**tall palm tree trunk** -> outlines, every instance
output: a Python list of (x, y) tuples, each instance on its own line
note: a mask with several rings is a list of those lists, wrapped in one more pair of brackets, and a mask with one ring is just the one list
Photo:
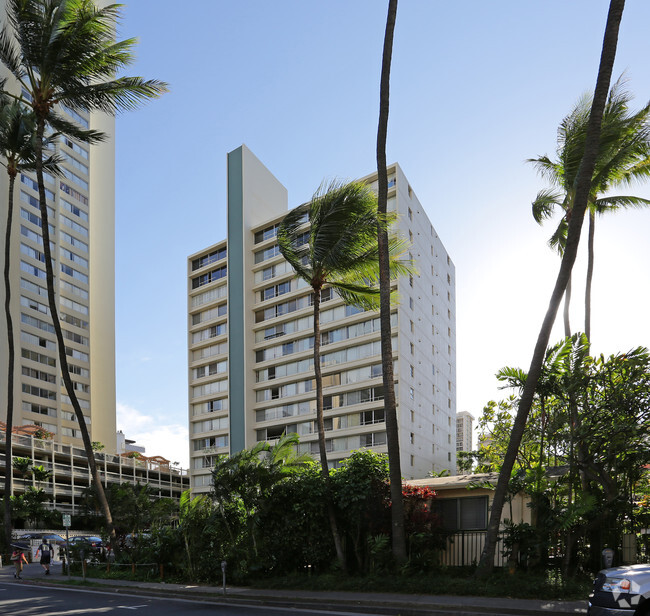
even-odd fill
[(570, 311), (571, 293), (572, 289), (571, 284), (572, 277), (569, 274), (569, 278), (566, 286), (564, 298), (563, 322), (564, 324), (564, 334), (565, 338), (571, 337), (570, 316)]
[(588, 343), (591, 344), (591, 306), (592, 284), (594, 265), (594, 246), (595, 224), (595, 212), (590, 209), (589, 216), (588, 241), (588, 258), (585, 293), (585, 333)]
[[(395, 388), (394, 384), (390, 295), (391, 289), (389, 262), (388, 232), (380, 228), (378, 232), (378, 243), (380, 282), (380, 323), (385, 419), (388, 456), (391, 500), (392, 550), (394, 559), (399, 566), (407, 562), (406, 539), (402, 490), (402, 478), (400, 458), (399, 433), (397, 418)], [(398, 0), (389, 0), (382, 61), (380, 92), (379, 120), (377, 144), (378, 192), (378, 212), (385, 215), (387, 211), (387, 195), (388, 187), (386, 153), (387, 130), (389, 110), (389, 90), (393, 40)]]
[(484, 575), (493, 569), (494, 556), (502, 512), (509, 481), (540, 375), (548, 342), (557, 313), (576, 258), (584, 214), (588, 205), (590, 187), (598, 152), (601, 125), (615, 58), (620, 23), (626, 0), (611, 0), (606, 25), (598, 74), (586, 136), (585, 149), (577, 176), (574, 209), (569, 224), (566, 244), (560, 268), (547, 312), (542, 325), (534, 351), (525, 386), (522, 394), (493, 499), (485, 544), (477, 571), (477, 575)]
[(313, 322), (314, 344), (314, 369), (316, 385), (316, 408), (319, 450), (321, 465), (321, 469), (327, 492), (327, 512), (338, 561), (343, 571), (346, 571), (346, 562), (335, 514), (327, 456), (324, 421), (323, 404), (323, 392), (322, 371), (320, 361), (320, 350), (321, 346), (320, 331), (320, 311), (321, 293), (322, 287), (313, 287), (313, 303), (314, 311)]
[(7, 216), (5, 239), (4, 262), (5, 310), (8, 350), (6, 430), (5, 435), (5, 470), (4, 493), (4, 520), (5, 542), (7, 549), (12, 539), (12, 528), (11, 503), (13, 466), (12, 465), (12, 442), (13, 420), (14, 390), (14, 367), (15, 355), (13, 325), (10, 308), (11, 293), (10, 274), (11, 237), (14, 201), (14, 187), (16, 175), (16, 171), (9, 171), (9, 182)]
[(70, 374), (67, 359), (65, 343), (59, 318), (54, 284), (55, 278), (50, 243), (48, 215), (44, 183), (42, 159), (45, 123), (44, 116), (38, 113), (39, 109), (35, 106), (37, 120), (36, 143), (36, 170), (39, 198), (39, 206), (42, 224), (42, 236), (45, 259), (48, 300), (52, 321), (57, 341), (58, 353), (61, 374), (78, 422), (93, 484), (112, 539), (116, 538), (110, 508), (103, 487), (96, 463), (90, 438), (81, 407), (78, 400)]

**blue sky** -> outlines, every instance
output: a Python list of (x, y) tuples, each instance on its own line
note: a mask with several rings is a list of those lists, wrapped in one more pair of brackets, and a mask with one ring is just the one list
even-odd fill
[[(124, 7), (119, 37), (138, 36), (137, 59), (128, 73), (168, 81), (171, 92), (138, 111), (120, 116), (117, 122), (116, 262), (118, 427), (147, 447), (147, 452), (187, 464), (186, 256), (226, 236), (226, 153), (244, 142), (288, 189), (291, 207), (306, 201), (325, 178), (356, 178), (375, 170), (379, 77), (387, 3), (376, 0), (239, 0), (196, 0), (187, 11), (171, 0), (135, 0)], [(457, 267), (457, 364), (458, 408), (479, 415), (484, 404), (499, 395), (494, 373), (505, 364), (527, 368), (560, 261), (545, 245), (553, 226), (538, 227), (530, 215), (530, 202), (545, 185), (525, 159), (545, 154), (554, 155), (557, 126), (581, 94), (594, 88), (608, 3), (602, 0), (502, 0), (493, 3), (482, 0), (400, 0), (395, 34), (387, 157), (401, 165)], [(600, 220), (596, 233), (593, 332), (594, 351), (607, 354), (650, 343), (650, 328), (647, 321), (650, 211), (626, 212)], [(650, 98), (649, 2), (629, 0), (623, 17), (615, 75), (625, 72), (638, 107)], [(575, 274), (573, 326), (581, 330), (584, 262), (579, 260)], [(650, 198), (650, 184), (634, 188), (633, 194)]]

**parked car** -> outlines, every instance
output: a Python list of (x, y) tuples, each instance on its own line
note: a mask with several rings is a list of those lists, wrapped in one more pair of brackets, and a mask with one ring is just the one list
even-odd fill
[(132, 548), (136, 547), (140, 545), (146, 545), (149, 541), (151, 537), (151, 532), (142, 532), (140, 533), (128, 534), (124, 536), (123, 542), (123, 546), (127, 548)]
[(81, 548), (88, 549), (92, 551), (101, 551), (104, 546), (103, 541), (101, 537), (95, 536), (76, 536), (69, 539), (70, 548), (71, 547), (79, 546)]
[(589, 597), (588, 616), (645, 616), (650, 614), (650, 565), (646, 564), (633, 565), (608, 568), (600, 571), (594, 581), (594, 587)]
[(27, 533), (20, 536), (18, 538), (19, 541), (32, 541), (36, 540), (41, 541), (44, 539), (47, 539), (48, 543), (56, 545), (62, 547), (66, 547), (66, 542), (64, 538), (57, 534), (53, 534), (43, 533), (33, 532), (35, 533)]

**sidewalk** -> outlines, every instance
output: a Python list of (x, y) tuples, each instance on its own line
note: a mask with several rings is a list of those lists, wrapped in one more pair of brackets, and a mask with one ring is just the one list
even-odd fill
[[(586, 614), (587, 601), (550, 601), (523, 599), (384, 593), (269, 590), (227, 586), (225, 598), (221, 587), (196, 585), (87, 578), (88, 583), (130, 594), (144, 594), (223, 603), (287, 607), (296, 607), (338, 611), (368, 612), (418, 616), (426, 614), (467, 614), (537, 616), (557, 615), (562, 616)], [(46, 576), (38, 563), (32, 563), (24, 568), (22, 582), (13, 578), (13, 566), (4, 566), (0, 571), (0, 582), (61, 586), (69, 578), (62, 574), (60, 565), (53, 565), (51, 575)], [(80, 576), (72, 576), (71, 580), (82, 581)]]

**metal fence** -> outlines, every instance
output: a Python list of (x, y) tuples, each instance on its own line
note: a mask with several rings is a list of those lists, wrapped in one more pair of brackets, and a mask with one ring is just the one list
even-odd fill
[[(441, 555), (441, 564), (448, 566), (469, 566), (478, 565), (485, 542), (487, 531), (457, 531), (447, 537), (445, 548)], [(495, 554), (494, 565), (500, 567), (506, 565), (506, 559), (503, 555), (503, 536), (499, 533)]]

